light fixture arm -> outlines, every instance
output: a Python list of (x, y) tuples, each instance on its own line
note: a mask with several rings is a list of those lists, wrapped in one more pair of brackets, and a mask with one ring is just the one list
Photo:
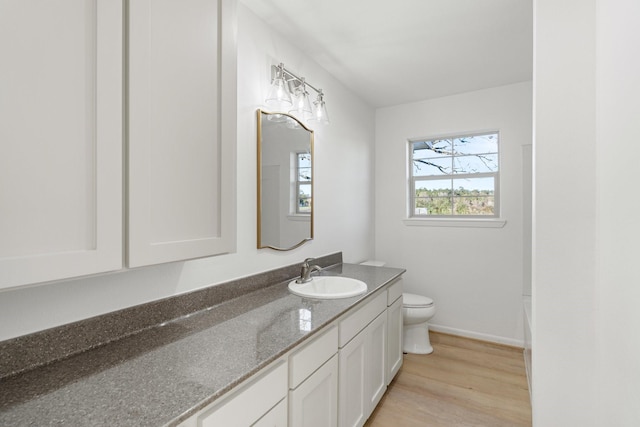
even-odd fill
[(281, 72), (287, 83), (292, 82), (294, 90), (299, 86), (303, 85), (310, 88), (315, 91), (318, 95), (323, 94), (322, 89), (319, 89), (310, 84), (305, 78), (298, 76), (289, 70), (285, 68), (284, 64), (282, 63), (276, 65), (272, 65), (271, 69), (272, 71), (272, 81), (278, 74), (278, 72)]

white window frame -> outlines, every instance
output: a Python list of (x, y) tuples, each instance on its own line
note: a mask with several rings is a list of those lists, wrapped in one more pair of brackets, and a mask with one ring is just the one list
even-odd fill
[(311, 156), (310, 153), (305, 151), (306, 152), (296, 152), (294, 158), (295, 165), (294, 169), (295, 175), (295, 192), (293, 196), (294, 202), (294, 215), (299, 216), (310, 216), (312, 212), (301, 212), (299, 203), (300, 185), (311, 185), (312, 191), (310, 201), (310, 207), (312, 210), (313, 186), (313, 165), (310, 166), (311, 172), (311, 177), (309, 181), (300, 181), (300, 155), (307, 155)]
[[(436, 226), (477, 227), (486, 227), (497, 228), (502, 227), (507, 223), (501, 217), (500, 182), (501, 157), (501, 138), (499, 130), (488, 130), (435, 136), (423, 138), (413, 138), (408, 140), (407, 147), (408, 184), (407, 189), (407, 218), (403, 221), (405, 225)], [(494, 172), (456, 174), (449, 174), (414, 177), (413, 144), (416, 142), (449, 139), (488, 135), (496, 133), (498, 140), (497, 154), (498, 160), (498, 170)], [(453, 180), (462, 179), (470, 177), (476, 178), (485, 177), (494, 177), (494, 215), (466, 215), (462, 214), (440, 215), (415, 215), (415, 194), (416, 182), (428, 180), (451, 180), (453, 190)], [(452, 163), (457, 156), (451, 155)]]

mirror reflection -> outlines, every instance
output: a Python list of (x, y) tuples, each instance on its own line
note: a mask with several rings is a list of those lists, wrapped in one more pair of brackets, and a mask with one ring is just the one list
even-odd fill
[(258, 126), (258, 248), (270, 248), (278, 250), (288, 250), (296, 248), (313, 237), (313, 132), (293, 116), (285, 113), (272, 113), (257, 110)]

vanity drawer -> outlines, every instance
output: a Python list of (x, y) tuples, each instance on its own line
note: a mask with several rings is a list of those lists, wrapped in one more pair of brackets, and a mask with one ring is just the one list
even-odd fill
[(391, 284), (388, 288), (387, 306), (391, 306), (396, 300), (402, 296), (403, 289), (402, 282), (402, 278), (398, 278), (393, 284)]
[(287, 396), (287, 365), (286, 360), (280, 360), (273, 366), (266, 368), (265, 372), (259, 373), (255, 379), (251, 379), (248, 383), (241, 385), (237, 391), (232, 393), (220, 403), (214, 403), (212, 407), (197, 416), (196, 426), (207, 427), (241, 425), (251, 425), (257, 421)]
[(338, 342), (338, 328), (335, 326), (330, 326), (328, 330), (316, 338), (299, 350), (290, 355), (289, 366), (289, 388), (294, 389), (337, 352)]
[(340, 321), (339, 330), (339, 346), (341, 349), (345, 345), (372, 321), (381, 313), (387, 309), (387, 291), (383, 290), (373, 297), (369, 302), (365, 302), (361, 307), (344, 319)]

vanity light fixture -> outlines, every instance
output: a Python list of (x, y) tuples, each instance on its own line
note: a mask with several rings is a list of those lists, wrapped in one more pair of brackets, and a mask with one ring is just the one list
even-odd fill
[[(306, 81), (304, 77), (299, 77), (285, 68), (283, 63), (271, 66), (272, 78), (271, 85), (265, 103), (271, 107), (282, 111), (286, 111), (297, 116), (300, 120), (307, 120), (323, 124), (329, 123), (324, 96), (322, 89), (317, 89)], [(308, 90), (308, 88), (316, 92), (317, 98), (312, 104)]]

